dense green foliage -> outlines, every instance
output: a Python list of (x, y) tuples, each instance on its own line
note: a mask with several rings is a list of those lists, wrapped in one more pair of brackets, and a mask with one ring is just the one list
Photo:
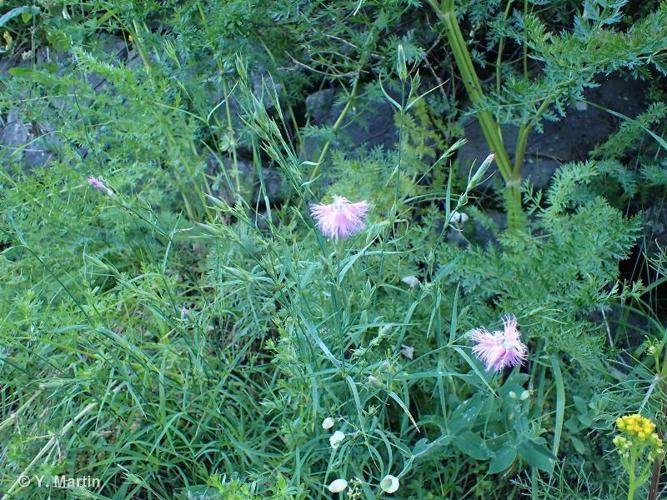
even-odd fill
[[(0, 2), (0, 117), (0, 280), (0, 490), (12, 498), (330, 498), (327, 486), (338, 477), (349, 481), (348, 498), (380, 498), (382, 478), (390, 474), (400, 479), (399, 498), (624, 498), (628, 488), (612, 442), (615, 418), (626, 413), (641, 413), (665, 429), (665, 305), (659, 291), (667, 279), (667, 252), (659, 235), (667, 183), (665, 79), (667, 50), (667, 2), (632, 4), (617, 0), (457, 2), (459, 23), (484, 88), (483, 105), (470, 106), (440, 21), (428, 3), (414, 0), (255, 1), (10, 1)], [(576, 161), (563, 161), (544, 190), (521, 184), (523, 227), (504, 229), (502, 188), (484, 152), (473, 167), (457, 161), (469, 119), (488, 110), (500, 124), (522, 126), (535, 135), (588, 100), (586, 92), (610, 77), (631, 79), (647, 89), (645, 110), (633, 117), (609, 108), (616, 130)], [(472, 353), (471, 329), (498, 330), (505, 314), (515, 314), (529, 353), (524, 365), (491, 373)], [(308, 206), (336, 195), (370, 202), (366, 229), (343, 241), (329, 241), (316, 228)], [(355, 142), (360, 135), (372, 143), (381, 109), (389, 109), (390, 130), (371, 148)], [(100, 479), (64, 491), (38, 484), (62, 476)], [(656, 484), (646, 483), (637, 498), (660, 491), (662, 464), (657, 460)], [(331, 90), (332, 109), (320, 110), (315, 101)], [(20, 146), (7, 140), (10, 128), (25, 134)], [(89, 175), (104, 181), (107, 192), (89, 186)], [(346, 434), (338, 446), (329, 443), (334, 430)], [(49, 161), (28, 164), (37, 150)]]

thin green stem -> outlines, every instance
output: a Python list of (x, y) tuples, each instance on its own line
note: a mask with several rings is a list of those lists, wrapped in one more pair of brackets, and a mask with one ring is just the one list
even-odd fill
[(630, 451), (630, 455), (628, 465), (629, 482), (628, 487), (628, 500), (633, 500), (637, 485), (635, 470), (636, 460), (636, 451), (633, 445)]
[(322, 164), (326, 158), (332, 142), (333, 137), (340, 127), (348, 112), (357, 94), (362, 70), (366, 63), (370, 54), (370, 48), (375, 37), (375, 31), (373, 28), (368, 36), (361, 55), (357, 72), (355, 76), (352, 88), (348, 96), (347, 102), (332, 127), (331, 135), (324, 145), (317, 160), (316, 164), (311, 173), (308, 184), (310, 185), (316, 177)]
[[(527, 29), (525, 21), (524, 23), (524, 30), (523, 51), (522, 58), (523, 66), (523, 70), (524, 78), (528, 81), (528, 53), (527, 48), (528, 50), (527, 39)], [(528, 0), (524, 0), (524, 20), (528, 13)]]
[[(496, 90), (499, 94), (501, 90), (501, 67), (502, 57), (504, 49), (504, 45), (505, 37), (501, 36), (498, 46), (498, 51), (496, 61)], [(508, 0), (503, 16), (503, 23), (505, 23), (508, 17), (510, 8), (512, 4), (512, 0)]]
[(508, 228), (520, 228), (523, 223), (523, 214), (521, 208), (521, 196), (520, 189), (521, 179), (520, 170), (516, 172), (511, 163), (500, 133), (500, 128), (485, 103), (485, 96), (479, 79), (475, 71), (472, 60), (456, 18), (453, 0), (449, 0), (442, 6), (434, 0), (428, 0), (439, 18), (445, 25), (447, 38), (453, 52), (455, 61), (460, 72), (464, 86), (473, 104), (477, 110), (476, 115), (484, 136), (495, 157), (498, 168), (505, 182), (506, 188), (506, 202), (508, 217)]
[(520, 177), (522, 168), (524, 162), (528, 139), (530, 133), (539, 119), (546, 110), (551, 101), (552, 100), (548, 98), (543, 101), (533, 117), (528, 123), (521, 126), (519, 130), (515, 151), (515, 159), (513, 171), (514, 176)]
[(399, 136), (398, 155), (396, 171), (395, 196), (396, 216), (398, 216), (398, 203), (400, 192), (400, 172), (402, 157), (402, 150), (404, 133), (405, 101), (405, 82), (401, 82), (401, 104), (400, 115)]

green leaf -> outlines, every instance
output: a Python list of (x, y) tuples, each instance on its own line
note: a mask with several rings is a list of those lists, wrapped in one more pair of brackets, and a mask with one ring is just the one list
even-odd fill
[(461, 347), (455, 346), (454, 349), (466, 362), (474, 372), (489, 390), (493, 394), (494, 398), (497, 395), (493, 388), (489, 384), (486, 379), (486, 378), (475, 363), (467, 354)]
[(400, 406), (409, 418), (415, 428), (419, 433), (419, 428), (417, 424), (409, 410), (407, 406), (396, 393), (392, 391), (388, 391), (388, 395)]
[(551, 359), (551, 365), (556, 385), (556, 416), (554, 436), (553, 451), (554, 456), (557, 456), (560, 444), (564, 419), (565, 403), (565, 391), (563, 377), (561, 372), (559, 359), (556, 354), (552, 354)]
[(448, 445), (452, 440), (452, 436), (448, 435), (444, 435), (430, 442), (425, 438), (420, 439), (415, 445), (412, 451), (412, 459), (420, 458), (426, 455), (433, 450), (439, 447)]
[(583, 442), (579, 439), (571, 435), (570, 439), (573, 445), (573, 446), (578, 453), (583, 455), (586, 451), (586, 447)]
[(40, 77), (39, 71), (44, 70), (52, 74), (56, 73), (58, 67), (56, 63), (42, 63), (29, 68), (24, 68), (18, 67), (10, 68), (8, 71), (10, 75), (17, 77), (29, 78), (34, 77)]
[(32, 16), (40, 13), (39, 7), (33, 6), (20, 6), (12, 9), (0, 17), (0, 27), (4, 26), (10, 21), (16, 17), (21, 16), (24, 22), (28, 22)]
[(494, 454), (486, 445), (486, 444), (480, 435), (469, 431), (467, 431), (455, 437), (453, 443), (460, 451), (473, 458), (479, 460), (485, 460), (494, 456)]
[(495, 474), (507, 470), (513, 463), (517, 456), (517, 450), (515, 446), (511, 446), (502, 449), (496, 452), (495, 456), (490, 462), (488, 472), (490, 474)]
[(530, 440), (527, 440), (520, 444), (518, 448), (519, 455), (530, 465), (550, 473), (552, 472), (557, 458), (543, 445)]
[(482, 408), (483, 404), (481, 393), (476, 395), (458, 405), (450, 417), (450, 432), (456, 434), (462, 431), (471, 429), (476, 419)]

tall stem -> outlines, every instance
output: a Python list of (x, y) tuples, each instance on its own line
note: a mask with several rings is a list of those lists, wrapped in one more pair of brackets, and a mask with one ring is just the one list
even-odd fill
[(506, 205), (508, 216), (508, 228), (519, 229), (523, 224), (523, 214), (521, 208), (521, 196), (520, 192), (521, 172), (514, 169), (511, 163), (501, 135), (499, 127), (492, 114), (487, 108), (485, 101), (485, 96), (479, 79), (475, 71), (470, 54), (468, 50), (457, 20), (453, 0), (447, 0), (442, 6), (435, 0), (428, 0), (439, 18), (445, 25), (447, 38), (454, 55), (455, 62), (460, 72), (465, 89), (473, 104), (477, 108), (476, 115), (484, 136), (491, 150), (495, 154), (495, 159), (506, 186)]

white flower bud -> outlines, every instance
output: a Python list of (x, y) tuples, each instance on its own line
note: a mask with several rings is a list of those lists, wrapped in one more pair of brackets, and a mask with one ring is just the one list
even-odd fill
[(405, 52), (402, 44), (399, 44), (397, 51), (397, 72), (400, 78), (403, 82), (407, 79), (408, 75), (407, 69)]
[(345, 438), (346, 436), (343, 432), (339, 431), (335, 431), (331, 436), (329, 439), (330, 444), (332, 448), (336, 449), (339, 445)]
[(467, 214), (461, 212), (453, 211), (450, 219), (452, 223), (458, 225), (462, 225), (469, 220), (469, 218)]
[(380, 483), (380, 486), (383, 491), (390, 494), (396, 492), (400, 486), (399, 479), (392, 475), (386, 475)]
[(322, 428), (326, 430), (327, 430), (331, 429), (334, 425), (335, 423), (334, 419), (330, 417), (326, 417), (323, 421), (322, 424)]
[(530, 396), (530, 392), (529, 390), (525, 390), (521, 393), (520, 398), (523, 401), (527, 400)]
[(410, 287), (413, 288), (420, 284), (420, 280), (417, 277), (410, 275), (402, 278), (401, 281), (406, 284)]
[(348, 484), (347, 480), (339, 478), (333, 481), (329, 484), (328, 488), (331, 493), (339, 493), (343, 491), (347, 488)]
[(413, 347), (406, 345), (401, 345), (401, 354), (406, 358), (412, 360), (414, 356), (414, 347)]

